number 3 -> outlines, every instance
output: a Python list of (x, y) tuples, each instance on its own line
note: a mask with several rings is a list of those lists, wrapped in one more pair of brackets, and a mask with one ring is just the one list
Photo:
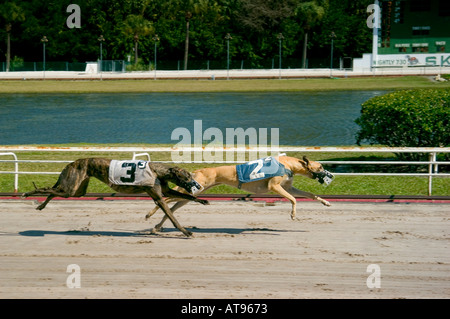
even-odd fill
[(134, 163), (126, 163), (126, 162), (122, 164), (122, 167), (128, 167), (132, 168), (128, 170), (127, 169), (126, 174), (130, 176), (128, 177), (120, 177), (121, 182), (126, 183), (133, 183), (135, 180), (136, 164)]

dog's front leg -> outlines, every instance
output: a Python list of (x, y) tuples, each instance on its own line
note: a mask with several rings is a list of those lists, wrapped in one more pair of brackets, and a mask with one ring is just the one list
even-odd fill
[[(179, 201), (170, 208), (171, 212), (173, 213), (179, 208), (189, 203), (188, 199), (183, 201)], [(160, 230), (167, 219), (168, 217), (165, 215), (164, 215), (161, 221), (154, 227), (155, 231), (160, 231)], [(158, 209), (158, 205), (157, 207), (154, 209)], [(168, 202), (167, 200), (166, 203)]]
[[(145, 217), (146, 221), (147, 220), (157, 212), (159, 208), (159, 206), (155, 206)], [(174, 201), (178, 201), (178, 199), (172, 198), (166, 198), (165, 201), (167, 204), (172, 202)], [(172, 213), (174, 212), (173, 208), (171, 208)]]
[[(166, 188), (163, 188), (163, 193), (165, 196), (170, 197), (165, 200), (166, 203), (170, 203), (174, 201), (177, 201), (178, 203), (174, 205), (171, 210), (173, 214), (174, 211), (173, 208), (174, 207), (178, 208), (179, 206), (177, 204), (180, 202), (184, 203), (180, 207), (186, 204), (188, 202), (182, 201), (179, 200), (182, 199), (190, 201), (194, 201), (200, 203), (204, 205), (210, 205), (209, 201), (201, 199), (198, 198), (189, 194), (179, 192), (175, 190), (168, 187), (164, 187)], [(157, 206), (145, 216), (146, 221), (148, 219), (156, 213), (159, 208), (158, 206)]]
[(179, 198), (194, 201), (200, 203), (204, 205), (209, 205), (209, 202), (206, 200), (200, 199), (196, 197), (189, 194), (182, 193), (168, 187), (165, 189), (163, 189), (163, 194), (166, 196), (174, 198)]
[(188, 232), (183, 226), (182, 227), (173, 215), (170, 210), (170, 209), (164, 201), (165, 200), (161, 199), (156, 201), (157, 205), (163, 210), (165, 214), (171, 221), (174, 226), (182, 232), (185, 236), (190, 237), (192, 236), (192, 234), (189, 230)]
[(296, 216), (296, 199), (290, 194), (279, 184), (269, 184), (269, 189), (277, 193), (290, 201), (292, 205), (291, 215), (291, 219), (294, 220)]
[(147, 192), (154, 200), (157, 205), (158, 206), (163, 210), (165, 214), (171, 221), (174, 226), (178, 229), (185, 235), (188, 237), (192, 236), (192, 233), (188, 231), (183, 227), (182, 227), (173, 215), (170, 209), (160, 194), (154, 190), (152, 189), (153, 190), (148, 190)]
[(303, 197), (308, 198), (319, 201), (321, 203), (326, 206), (331, 206), (331, 204), (327, 201), (318, 196), (315, 195), (309, 192), (302, 191), (294, 187), (292, 187), (286, 190), (294, 196), (299, 196)]
[[(145, 217), (146, 221), (147, 220), (156, 213), (159, 208), (159, 206), (155, 206)], [(156, 202), (155, 203), (156, 205)]]

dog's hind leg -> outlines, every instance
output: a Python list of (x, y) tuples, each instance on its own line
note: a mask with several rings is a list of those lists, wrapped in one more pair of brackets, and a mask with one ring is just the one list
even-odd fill
[(72, 189), (69, 193), (54, 191), (54, 193), (50, 194), (45, 201), (36, 208), (37, 210), (41, 210), (46, 207), (47, 203), (55, 197), (62, 197), (66, 198), (71, 197), (81, 197), (85, 195), (86, 193), (89, 182), (89, 178), (86, 178), (86, 179), (82, 181), (80, 185), (77, 189)]
[(55, 197), (62, 197), (66, 198), (70, 196), (70, 194), (63, 192), (58, 191), (53, 189), (50, 189), (45, 193), (49, 194), (45, 201), (43, 203), (36, 207), (36, 210), (40, 210), (44, 209), (49, 202)]
[(80, 197), (85, 195), (89, 182), (89, 178), (82, 180), (80, 185), (75, 185), (75, 187), (66, 192), (58, 189), (62, 186), (57, 183), (53, 188), (37, 188), (34, 190), (29, 192), (22, 195), (22, 199), (28, 197), (32, 195), (49, 195), (43, 203), (36, 207), (37, 210), (41, 210), (45, 208), (48, 203), (55, 197), (61, 197), (65, 198), (72, 197)]
[(24, 199), (30, 196), (35, 195), (46, 195), (50, 193), (50, 192), (54, 190), (53, 188), (37, 188), (34, 182), (33, 183), (35, 189), (29, 192), (25, 193), (22, 194), (21, 197), (22, 198)]
[(49, 202), (55, 197), (69, 197), (69, 194), (56, 190), (58, 189), (48, 188), (37, 188), (34, 190), (29, 192), (22, 195), (22, 199), (33, 195), (48, 195), (48, 196), (45, 201), (36, 208), (37, 210), (41, 210), (45, 208), (48, 203)]
[(40, 210), (44, 209), (50, 200), (51, 200), (55, 197), (57, 196), (52, 194), (50, 195), (49, 195), (43, 203), (36, 207), (36, 210)]

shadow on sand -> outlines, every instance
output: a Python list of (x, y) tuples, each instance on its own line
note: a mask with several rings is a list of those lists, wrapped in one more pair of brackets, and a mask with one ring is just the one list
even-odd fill
[[(159, 236), (168, 233), (179, 232), (179, 230), (175, 228), (163, 228), (162, 232), (155, 233), (150, 230), (152, 229), (147, 229), (139, 231), (102, 231), (80, 230), (57, 231), (43, 230), (28, 230), (17, 233), (22, 236), (35, 237), (43, 237), (47, 235), (81, 236), (101, 236), (124, 237), (138, 237)], [(301, 230), (279, 230), (267, 228), (208, 228), (186, 227), (186, 229), (194, 233), (228, 234), (236, 235), (244, 233), (248, 234), (279, 235), (278, 233), (287, 232), (305, 232)]]

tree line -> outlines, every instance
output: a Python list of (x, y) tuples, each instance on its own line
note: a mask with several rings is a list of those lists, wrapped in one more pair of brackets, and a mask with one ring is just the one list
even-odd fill
[[(158, 60), (181, 60), (181, 68), (189, 68), (189, 61), (200, 60), (225, 60), (228, 52), (231, 61), (245, 61), (247, 68), (263, 67), (264, 61), (278, 57), (281, 45), (282, 58), (298, 60), (298, 67), (314, 66), (314, 61), (330, 59), (331, 34), (335, 35), (333, 41), (334, 57), (359, 57), (371, 50), (371, 31), (366, 24), (368, 14), (366, 8), (373, 0), (166, 0), (65, 0), (59, 1), (37, 0), (8, 0), (0, 4), (0, 50), (1, 60), (20, 59), (24, 61), (42, 61), (42, 38), (46, 36), (46, 58), (51, 61), (85, 62), (99, 59), (99, 40), (102, 35), (102, 56), (104, 60), (125, 60), (130, 55), (132, 63), (152, 63), (156, 46)], [(75, 2), (80, 7), (80, 28), (69, 28), (67, 21), (72, 13), (66, 7)]]

